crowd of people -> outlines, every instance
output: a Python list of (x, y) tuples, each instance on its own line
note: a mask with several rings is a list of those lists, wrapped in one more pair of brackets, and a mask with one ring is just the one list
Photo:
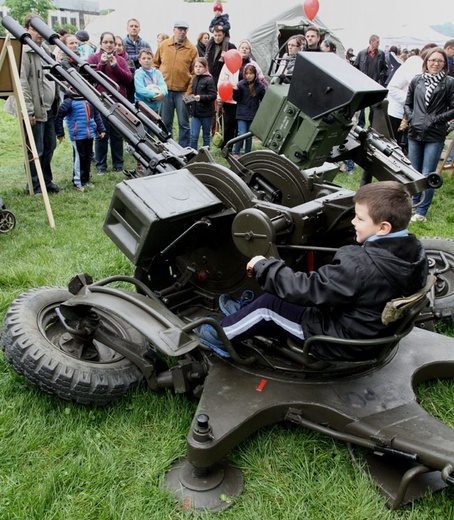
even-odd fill
[[(221, 322), (227, 337), (234, 343), (264, 330), (273, 335), (289, 335), (299, 342), (312, 335), (325, 333), (348, 338), (376, 337), (387, 331), (379, 319), (385, 301), (403, 294), (409, 295), (424, 286), (427, 273), (427, 261), (421, 243), (407, 231), (408, 222), (426, 221), (434, 190), (413, 196), (416, 211), (412, 218), (410, 197), (403, 186), (396, 182), (366, 183), (355, 196), (355, 217), (352, 222), (356, 232), (356, 241), (364, 247), (345, 246), (336, 253), (335, 261), (310, 274), (296, 273), (280, 260), (254, 257), (247, 265), (265, 292), (247, 305), (222, 294), (218, 303), (225, 316)], [(125, 98), (144, 103), (159, 115), (172, 135), (175, 112), (178, 124), (178, 142), (183, 147), (198, 148), (201, 131), (203, 146), (210, 146), (217, 114), (221, 110), (224, 120), (224, 144), (241, 135), (246, 137), (234, 143), (234, 158), (251, 151), (250, 126), (269, 85), (262, 70), (254, 59), (251, 41), (244, 39), (236, 45), (230, 41), (231, 23), (220, 2), (215, 2), (208, 31), (200, 33), (195, 46), (188, 38), (189, 24), (183, 20), (175, 21), (172, 34), (158, 33), (155, 52), (140, 35), (140, 21), (128, 19), (124, 38), (108, 31), (102, 32), (98, 46), (92, 43), (86, 30), (60, 35), (67, 47), (89, 63), (115, 86)], [(350, 47), (344, 56), (347, 62), (381, 85), (388, 87), (389, 111), (395, 139), (408, 156), (414, 168), (425, 175), (435, 170), (454, 114), (454, 40), (448, 40), (443, 49), (433, 44), (408, 52), (392, 46), (386, 53), (380, 49), (380, 37), (373, 33), (367, 47), (356, 54)], [(62, 188), (53, 183), (51, 163), (56, 141), (64, 139), (66, 126), (73, 149), (73, 183), (76, 190), (83, 191), (92, 185), (90, 166), (93, 161), (100, 176), (107, 171), (109, 146), (113, 170), (123, 171), (124, 139), (93, 106), (74, 92), (59, 93), (55, 83), (44, 74), (41, 57), (29, 46), (24, 46), (21, 71), (21, 83), (47, 191), (58, 193)], [(337, 52), (336, 45), (322, 35), (318, 27), (310, 24), (302, 34), (291, 35), (272, 73), (281, 81), (291, 81), (298, 52)], [(214, 328), (207, 325), (197, 330), (202, 342), (224, 356), (223, 344)], [(319, 348), (315, 357), (326, 359), (368, 356), (374, 353)], [(35, 44), (42, 46), (44, 38), (31, 26), (32, 15), (27, 15), (25, 26)], [(56, 59), (67, 69), (75, 66), (70, 55), (60, 52)], [(36, 194), (42, 192), (32, 160), (32, 186), (26, 187)], [(238, 62), (234, 72), (226, 62), (232, 49), (237, 49)], [(220, 84), (231, 85), (231, 97), (221, 95)], [(366, 126), (366, 110), (359, 114), (359, 125)], [(373, 125), (374, 107), (370, 107), (368, 124)], [(96, 88), (106, 94), (106, 88), (100, 83)], [(350, 172), (354, 166), (350, 160), (345, 166)]]
[[(141, 26), (137, 19), (126, 20), (126, 35), (116, 35), (108, 31), (102, 33), (98, 44), (93, 43), (87, 30), (79, 30), (73, 35), (60, 30), (60, 37), (66, 46), (110, 80), (130, 102), (142, 101), (152, 110), (159, 113), (169, 132), (173, 136), (175, 113), (178, 125), (178, 141), (181, 146), (198, 148), (200, 136), (204, 146), (209, 147), (219, 119), (223, 118), (223, 145), (237, 136), (247, 134), (268, 86), (264, 73), (254, 58), (251, 42), (245, 38), (236, 45), (230, 39), (231, 21), (221, 2), (214, 2), (213, 17), (207, 24), (207, 31), (201, 32), (194, 45), (188, 38), (189, 24), (183, 20), (175, 21), (172, 34), (159, 33), (153, 47), (140, 36)], [(352, 48), (347, 49), (345, 59), (376, 82), (388, 88), (389, 114), (395, 138), (417, 170), (424, 174), (435, 170), (453, 114), (454, 101), (453, 72), (454, 40), (448, 40), (443, 49), (429, 43), (422, 49), (400, 49), (397, 45), (381, 51), (379, 35), (372, 34), (367, 47), (355, 54)], [(29, 46), (25, 46), (22, 60), (21, 81), (47, 190), (57, 194), (62, 188), (53, 183), (51, 162), (56, 140), (64, 139), (65, 122), (74, 149), (73, 184), (79, 192), (92, 185), (90, 165), (94, 160), (95, 171), (101, 176), (108, 170), (109, 152), (113, 171), (124, 171), (124, 140), (105, 116), (98, 115), (94, 106), (66, 101), (67, 94), (61, 93), (42, 71), (41, 59)], [(290, 81), (298, 52), (337, 52), (336, 45), (314, 25), (309, 25), (303, 33), (290, 36), (270, 73), (282, 81)], [(431, 191), (420, 200), (414, 219), (424, 221), (433, 195)], [(242, 59), (239, 68), (233, 73), (224, 59), (232, 49), (236, 49)], [(233, 153), (236, 158), (251, 150), (251, 137), (235, 143)], [(373, 125), (374, 107), (359, 112), (358, 122), (360, 126)], [(34, 15), (28, 15), (25, 24), (34, 42), (42, 47), (44, 38), (29, 24)], [(66, 69), (75, 66), (71, 58), (55, 47), (55, 57)], [(34, 193), (41, 193), (35, 166), (31, 160), (32, 188)], [(227, 99), (221, 95), (218, 87), (222, 84), (232, 85), (232, 95)], [(350, 173), (354, 171), (354, 163), (350, 160), (343, 163), (341, 170)], [(102, 85), (97, 85), (99, 92), (107, 92)], [(82, 126), (88, 130), (84, 134), (79, 130)], [(144, 167), (137, 162), (137, 169)]]

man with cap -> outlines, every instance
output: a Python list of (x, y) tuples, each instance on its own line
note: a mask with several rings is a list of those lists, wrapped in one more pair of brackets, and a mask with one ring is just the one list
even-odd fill
[(159, 46), (154, 57), (154, 66), (161, 71), (168, 88), (168, 94), (164, 99), (161, 108), (161, 118), (169, 131), (173, 136), (173, 128), (174, 112), (176, 109), (179, 129), (179, 136), (178, 141), (181, 146), (186, 147), (190, 145), (190, 134), (189, 113), (187, 107), (183, 101), (183, 97), (187, 89), (192, 76), (193, 61), (198, 55), (197, 49), (187, 38), (187, 33), (189, 26), (187, 22), (180, 20), (174, 23), (173, 35), (169, 38), (163, 41)]
[(89, 41), (89, 33), (85, 30), (80, 30), (76, 32), (75, 36), (79, 42), (78, 51), (81, 58), (86, 61), (90, 55), (96, 53), (96, 45)]

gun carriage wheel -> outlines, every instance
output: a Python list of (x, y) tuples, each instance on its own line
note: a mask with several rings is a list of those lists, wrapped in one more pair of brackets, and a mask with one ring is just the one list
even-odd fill
[(0, 212), (0, 233), (6, 233), (10, 231), (15, 228), (16, 222), (16, 218), (14, 214), (10, 211), (5, 209), (1, 209)]
[[(2, 330), (2, 345), (6, 358), (18, 373), (25, 376), (26, 380), (33, 385), (40, 387), (44, 392), (58, 395), (62, 399), (75, 401), (81, 404), (89, 404), (104, 405), (122, 396), (130, 389), (142, 381), (142, 374), (130, 361), (98, 340), (81, 340), (67, 331), (58, 315), (58, 306), (73, 296), (66, 289), (59, 287), (41, 287), (22, 294), (11, 305), (6, 314)], [(143, 337), (134, 329), (121, 320), (105, 312), (97, 311), (100, 321), (105, 328), (117, 336), (132, 342), (143, 342)]]
[(434, 314), (437, 319), (452, 319), (454, 316), (454, 241), (444, 239), (423, 237), (421, 241), (426, 251), (429, 261), (429, 268), (432, 273), (436, 275), (437, 279), (434, 290)]

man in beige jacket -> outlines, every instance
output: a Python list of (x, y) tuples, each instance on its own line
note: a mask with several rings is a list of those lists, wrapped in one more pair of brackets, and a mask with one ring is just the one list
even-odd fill
[(194, 59), (199, 56), (197, 49), (187, 38), (187, 33), (189, 26), (185, 21), (176, 21), (174, 25), (173, 36), (161, 42), (154, 57), (154, 66), (161, 71), (168, 88), (168, 94), (164, 99), (161, 108), (161, 116), (165, 125), (173, 136), (173, 128), (174, 112), (176, 109), (179, 128), (179, 136), (178, 141), (181, 146), (188, 147), (190, 143), (190, 134), (189, 113), (187, 108), (183, 101), (183, 97), (187, 89), (192, 76)]

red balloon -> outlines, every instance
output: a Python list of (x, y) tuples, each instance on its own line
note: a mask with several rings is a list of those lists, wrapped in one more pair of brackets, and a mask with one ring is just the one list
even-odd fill
[(232, 74), (236, 73), (240, 68), (242, 64), (242, 58), (238, 50), (234, 49), (229, 49), (224, 56), (224, 61), (227, 68)]
[(223, 81), (218, 84), (218, 92), (220, 97), (222, 101), (227, 102), (232, 100), (233, 90), (233, 85), (229, 82), (225, 81)]
[(318, 12), (319, 8), (319, 1), (317, 0), (305, 0), (303, 6), (306, 15), (309, 20), (312, 21), (316, 16)]

